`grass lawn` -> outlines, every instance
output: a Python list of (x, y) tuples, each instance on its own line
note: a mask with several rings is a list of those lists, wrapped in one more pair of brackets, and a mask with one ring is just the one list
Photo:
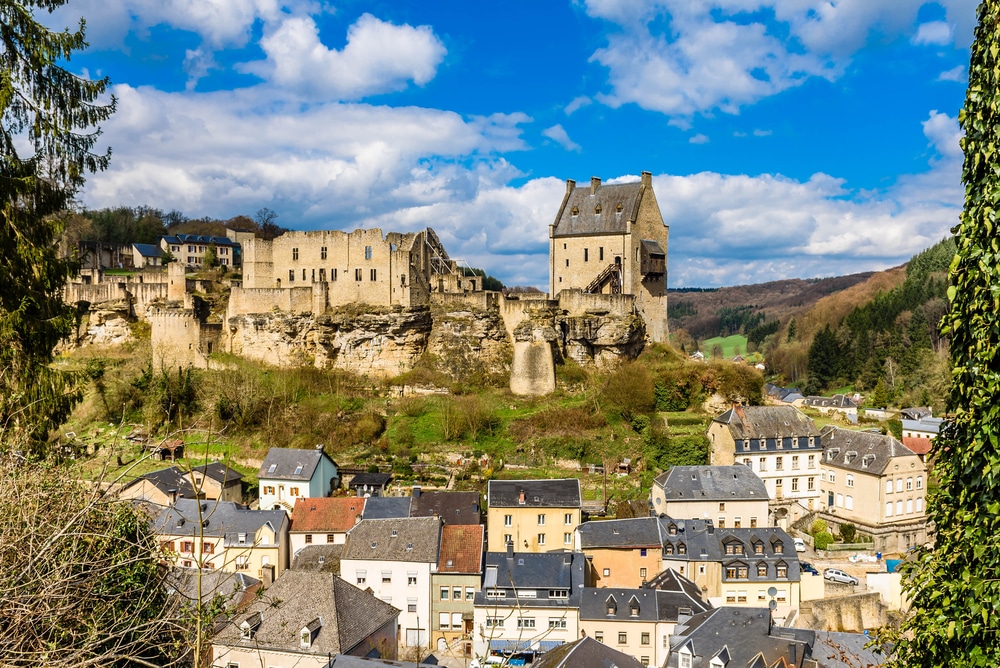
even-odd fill
[(727, 337), (717, 337), (705, 340), (700, 343), (700, 350), (708, 357), (713, 357), (712, 352), (716, 345), (721, 346), (722, 350), (722, 358), (729, 359), (737, 355), (747, 355), (747, 337), (738, 334)]

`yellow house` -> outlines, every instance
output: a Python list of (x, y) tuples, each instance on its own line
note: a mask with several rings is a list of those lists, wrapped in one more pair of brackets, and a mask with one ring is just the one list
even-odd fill
[(579, 542), (578, 549), (587, 555), (588, 565), (586, 576), (588, 587), (614, 587), (633, 588), (640, 587), (662, 571), (663, 546), (668, 529), (669, 518), (646, 517), (615, 520), (591, 521), (581, 524), (577, 532)]
[(556, 479), (552, 480), (491, 480), (488, 484), (487, 494), (488, 508), (487, 512), (488, 552), (505, 552), (507, 543), (513, 543), (516, 551), (543, 552), (573, 550), (575, 541), (574, 533), (581, 520), (581, 510), (582, 498), (578, 479)]
[(163, 549), (177, 566), (189, 568), (217, 569), (230, 572), (244, 572), (268, 582), (288, 568), (288, 538), (289, 520), (284, 511), (250, 510), (231, 502), (178, 499), (174, 505), (164, 510), (152, 523), (153, 530)]

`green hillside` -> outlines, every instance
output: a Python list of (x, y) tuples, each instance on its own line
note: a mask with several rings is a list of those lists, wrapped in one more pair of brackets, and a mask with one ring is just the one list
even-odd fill
[(746, 355), (747, 351), (747, 344), (748, 340), (746, 336), (740, 334), (736, 334), (725, 337), (716, 337), (705, 340), (700, 343), (700, 350), (708, 357), (715, 359), (731, 359), (737, 355)]

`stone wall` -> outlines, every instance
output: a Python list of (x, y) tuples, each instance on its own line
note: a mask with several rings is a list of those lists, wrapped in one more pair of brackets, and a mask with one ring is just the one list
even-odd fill
[(68, 303), (86, 302), (93, 305), (105, 302), (117, 302), (121, 300), (128, 300), (132, 316), (141, 317), (153, 301), (167, 298), (167, 285), (163, 283), (149, 283), (123, 282), (106, 282), (95, 284), (69, 283), (64, 289), (64, 300)]
[(802, 628), (810, 628), (816, 630), (858, 633), (884, 625), (888, 622), (888, 608), (881, 602), (881, 596), (877, 591), (815, 600), (800, 605), (800, 617)]
[(250, 314), (260, 314), (269, 313), (276, 309), (292, 314), (313, 313), (313, 289), (311, 285), (291, 289), (277, 288), (259, 288), (235, 287), (231, 290), (229, 300), (228, 317)]

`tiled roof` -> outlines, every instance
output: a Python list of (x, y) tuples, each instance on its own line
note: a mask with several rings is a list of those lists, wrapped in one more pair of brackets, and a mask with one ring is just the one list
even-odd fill
[(912, 456), (916, 454), (892, 436), (868, 432), (853, 431), (832, 426), (823, 428), (821, 440), (824, 448), (823, 463), (845, 469), (877, 475), (882, 473), (894, 457)]
[(441, 528), (441, 521), (437, 518), (365, 519), (348, 532), (343, 559), (355, 560), (370, 560), (433, 563), (438, 563)]
[(726, 424), (735, 440), (751, 439), (819, 436), (819, 431), (813, 421), (793, 406), (743, 406), (730, 409), (714, 419), (714, 422)]
[(747, 500), (768, 500), (767, 490), (763, 482), (749, 467), (741, 465), (731, 466), (675, 466), (655, 479), (654, 483), (663, 489), (667, 500), (687, 501), (704, 500), (732, 501)]
[(288, 480), (307, 481), (311, 479), (321, 459), (327, 456), (320, 448), (305, 449), (279, 448), (272, 447), (268, 452), (258, 473), (259, 479), (276, 480)]
[(515, 507), (581, 508), (581, 494), (579, 480), (574, 478), (566, 479), (532, 480), (492, 480), (488, 482), (487, 496), (489, 508)]
[(362, 518), (366, 499), (354, 497), (326, 497), (322, 498), (297, 498), (292, 514), (291, 531), (296, 532), (335, 533), (346, 532), (357, 524)]
[(437, 573), (482, 573), (484, 527), (480, 525), (465, 525), (453, 524), (442, 527), (440, 554)]
[(933, 442), (931, 438), (913, 437), (903, 437), (902, 442), (906, 448), (919, 455), (926, 455), (932, 450)]
[(591, 184), (575, 186), (568, 196), (553, 230), (553, 237), (570, 236), (584, 234), (624, 234), (627, 229), (627, 223), (636, 219), (643, 188), (641, 182), (621, 184), (600, 184), (592, 194)]
[(432, 516), (440, 517), (446, 524), (467, 524), (476, 525), (481, 522), (480, 509), (480, 496), (478, 492), (472, 491), (415, 491), (411, 501), (410, 512), (411, 517)]
[(644, 668), (643, 664), (630, 655), (623, 653), (589, 637), (585, 637), (570, 643), (564, 643), (545, 653), (531, 665), (536, 668)]
[[(368, 592), (357, 588), (332, 574), (288, 570), (281, 574), (268, 590), (268, 596), (256, 601), (235, 617), (214, 640), (219, 644), (267, 649), (281, 649), (320, 655), (347, 653), (385, 625), (398, 617), (399, 610)], [(315, 632), (311, 647), (305, 650), (300, 647), (299, 633), (302, 629), (318, 618), (321, 624)], [(260, 624), (252, 638), (241, 639), (240, 626), (243, 621), (260, 614)]]

